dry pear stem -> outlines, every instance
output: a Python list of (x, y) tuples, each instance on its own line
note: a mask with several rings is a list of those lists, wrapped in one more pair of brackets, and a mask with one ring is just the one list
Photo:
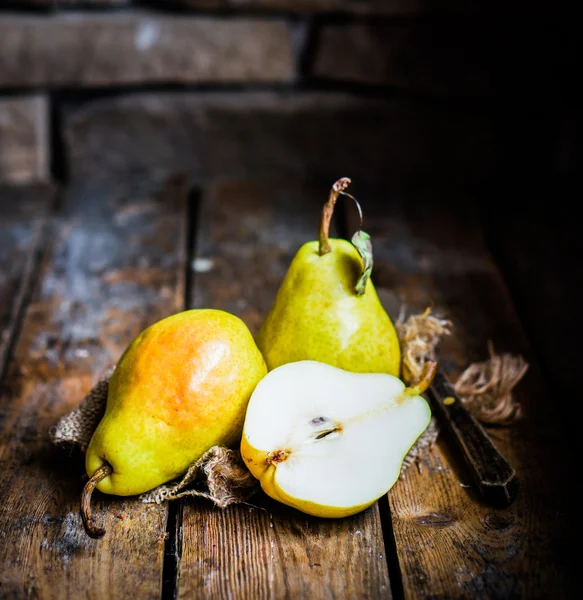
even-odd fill
[(81, 514), (86, 532), (91, 538), (98, 539), (104, 536), (106, 532), (105, 529), (96, 526), (92, 518), (90, 502), (93, 491), (100, 481), (111, 474), (114, 469), (107, 463), (98, 468), (86, 484), (81, 495)]
[(419, 395), (425, 392), (431, 384), (437, 371), (437, 361), (428, 361), (424, 363), (419, 382), (413, 386), (405, 388), (408, 395)]
[(330, 224), (335, 204), (339, 194), (345, 190), (352, 181), (348, 178), (344, 177), (335, 182), (332, 187), (327, 201), (323, 208), (320, 228), (319, 241), (319, 255), (321, 256), (330, 252), (331, 250), (328, 237), (329, 233)]

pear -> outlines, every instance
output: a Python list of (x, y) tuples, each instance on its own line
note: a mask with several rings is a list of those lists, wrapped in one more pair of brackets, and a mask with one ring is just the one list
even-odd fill
[(349, 516), (365, 509), (390, 490), (398, 479), (403, 459), (430, 422), (431, 409), (421, 394), (429, 385), (435, 373), (436, 363), (427, 363), (420, 382), (414, 387), (408, 387), (397, 377), (387, 374), (367, 374), (350, 372), (317, 361), (299, 361), (274, 368), (257, 386), (248, 405), (241, 444), (241, 454), (249, 470), (260, 482), (262, 489), (272, 498), (306, 513), (320, 517), (336, 518)]
[(360, 254), (354, 245), (343, 239), (328, 239), (328, 231), (335, 201), (351, 180), (344, 178), (335, 183), (323, 211), (319, 241), (308, 242), (301, 247), (293, 259), (278, 292), (274, 303), (259, 331), (256, 340), (270, 370), (287, 363), (305, 360), (314, 360), (354, 372), (399, 374), (401, 358), (399, 342), (392, 322), (381, 303), (369, 275), (372, 268), (372, 251), (369, 244), (368, 249)]
[[(107, 494), (125, 496), (143, 493), (177, 477), (214, 445), (234, 446), (239, 444), (248, 401), (256, 385), (267, 372), (264, 360), (244, 322), (236, 316), (220, 310), (199, 309), (185, 311), (165, 318), (147, 328), (131, 343), (122, 356), (110, 380), (105, 413), (93, 435), (86, 453), (86, 469), (89, 476), (88, 497), (94, 487)], [(89, 509), (87, 496), (84, 509)], [(90, 509), (86, 521), (91, 522)]]

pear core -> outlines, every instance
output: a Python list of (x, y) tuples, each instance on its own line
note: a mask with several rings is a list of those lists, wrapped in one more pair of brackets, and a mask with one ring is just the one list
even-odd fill
[(429, 424), (431, 413), (428, 403), (420, 395), (412, 395), (401, 380), (389, 374), (365, 374), (353, 373), (315, 361), (297, 361), (274, 369), (257, 386), (248, 405), (241, 446), (243, 459), (266, 493), (275, 499), (310, 514), (323, 517), (341, 517), (356, 513), (369, 506), (391, 488), (398, 478), (403, 459), (411, 447)]

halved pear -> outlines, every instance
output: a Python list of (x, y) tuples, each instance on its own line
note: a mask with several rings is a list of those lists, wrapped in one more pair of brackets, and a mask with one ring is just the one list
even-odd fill
[(255, 389), (248, 404), (241, 445), (242, 456), (247, 466), (270, 497), (311, 515), (334, 518), (352, 515), (367, 508), (388, 491), (398, 479), (402, 462), (408, 451), (429, 424), (431, 413), (428, 403), (419, 395), (429, 384), (427, 372), (423, 385), (408, 389), (399, 378), (386, 374), (366, 374), (350, 372), (317, 361), (299, 361), (277, 367), (261, 380)]

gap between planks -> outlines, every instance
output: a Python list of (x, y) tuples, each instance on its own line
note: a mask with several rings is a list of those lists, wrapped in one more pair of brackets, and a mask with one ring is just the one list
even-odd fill
[[(162, 574), (162, 581), (161, 600), (174, 600), (177, 595), (178, 584), (180, 577), (180, 566), (182, 555), (183, 538), (182, 533), (182, 524), (185, 499), (180, 499), (168, 502), (168, 508), (166, 528), (166, 538)], [(185, 284), (183, 308), (187, 310), (193, 307), (193, 294), (195, 283), (195, 272), (193, 264), (194, 259), (201, 195), (201, 190), (193, 187), (188, 193), (185, 240), (185, 255), (186, 255), (184, 280)]]
[[(8, 289), (0, 291), (10, 301), (10, 308), (3, 317), (6, 321), (5, 329), (0, 333), (0, 383), (2, 382), (5, 370), (23, 320), (25, 311), (31, 297), (42, 258), (44, 244), (48, 237), (48, 223), (54, 211), (57, 189), (48, 185), (29, 189), (0, 189), (0, 203), (9, 207), (7, 211), (7, 220), (1, 224), (6, 228), (19, 226), (21, 220), (13, 218), (12, 209), (18, 210), (18, 199), (14, 196), (19, 193), (32, 196), (33, 208), (37, 212), (36, 216), (27, 219), (26, 227), (29, 221), (31, 228), (29, 245), (22, 263), (17, 259), (17, 266), (22, 275), (14, 290), (8, 282)], [(15, 248), (6, 247), (6, 256), (12, 256)], [(6, 240), (10, 232), (6, 231)]]

